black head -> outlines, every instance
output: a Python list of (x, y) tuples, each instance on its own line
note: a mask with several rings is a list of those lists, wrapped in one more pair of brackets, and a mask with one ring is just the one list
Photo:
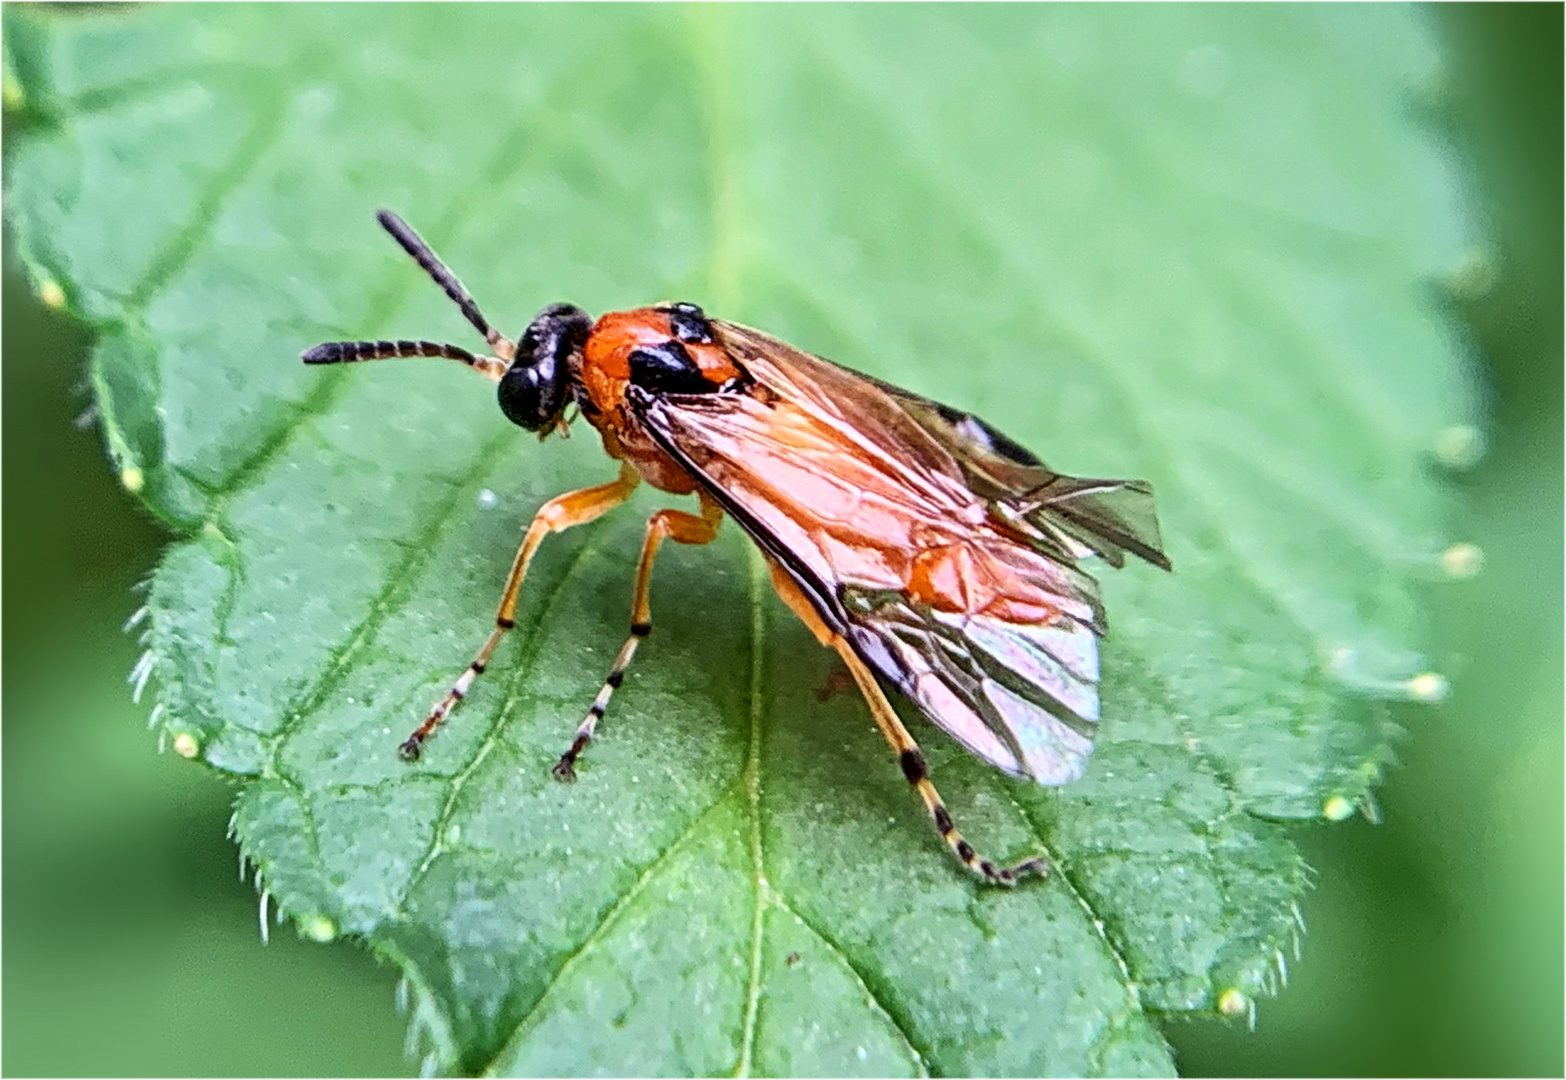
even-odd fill
[(561, 303), (548, 306), (538, 314), (517, 343), (514, 359), (498, 385), (498, 398), (501, 409), (510, 421), (530, 431), (545, 430), (556, 422), (571, 399), (571, 356), (583, 348), (592, 326), (592, 320), (583, 310), (573, 305)]

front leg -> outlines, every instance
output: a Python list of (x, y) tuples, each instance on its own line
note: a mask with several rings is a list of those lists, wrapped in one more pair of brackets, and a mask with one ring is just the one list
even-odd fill
[(563, 494), (545, 503), (535, 515), (518, 550), (505, 585), (492, 632), (474, 659), (424, 721), (399, 747), (399, 752), (406, 761), (418, 761), (423, 744), (468, 691), (475, 678), (484, 672), (491, 656), (504, 634), (513, 627), (518, 594), (534, 554), (546, 535), (590, 522), (626, 500), (638, 484), (640, 475), (628, 464), (622, 464), (620, 475), (615, 481)]

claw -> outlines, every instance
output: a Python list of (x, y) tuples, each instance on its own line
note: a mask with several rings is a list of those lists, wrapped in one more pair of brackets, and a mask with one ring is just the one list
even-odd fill
[(1007, 887), (1015, 887), (1021, 878), (1031, 875), (1036, 875), (1042, 878), (1048, 877), (1050, 870), (1049, 864), (1043, 858), (1031, 858), (1011, 867), (998, 868), (987, 861), (981, 862), (978, 868), (979, 873), (991, 883)]

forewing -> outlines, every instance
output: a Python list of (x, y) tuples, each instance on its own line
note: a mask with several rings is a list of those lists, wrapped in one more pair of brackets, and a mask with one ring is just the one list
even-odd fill
[(776, 396), (841, 433), (845, 445), (857, 445), (911, 468), (920, 479), (969, 488), (966, 478), (945, 442), (902, 403), (895, 387), (791, 346), (751, 328), (715, 320), (713, 327), (736, 362)]
[(646, 431), (801, 585), (826, 623), (840, 634), (848, 621), (838, 595), (845, 582), (872, 588), (896, 589), (905, 582), (917, 532), (946, 529), (961, 484), (932, 481), (917, 465), (869, 454), (860, 442), (864, 435), (792, 399), (763, 400), (755, 394), (628, 395)]
[(949, 454), (888, 396), (850, 372), (814, 358), (829, 386), (789, 353), (737, 356), (758, 384), (749, 393), (630, 396), (643, 426), (803, 589), (829, 627), (846, 637), (861, 657), (971, 751), (1005, 771), (1047, 783), (1063, 783), (1081, 775), (1098, 717), (1096, 633), (1103, 629), (1096, 584), (1067, 560), (1056, 562), (994, 532), (986, 543), (1005, 547), (1008, 565), (1030, 575), (1028, 583), (1050, 597), (1051, 613), (1045, 621), (1024, 624), (989, 615), (951, 613), (913, 602), (900, 588), (920, 536), (952, 533), (954, 520), (975, 510), (974, 496)]
[(1097, 554), (1117, 568), (1123, 566), (1126, 551), (1168, 571), (1171, 564), (1163, 552), (1151, 486), (1146, 481), (1078, 478), (1054, 472), (1033, 454), (978, 417), (876, 380), (877, 385), (949, 453), (974, 491), (993, 501), (999, 515), (1017, 525), (1042, 549), (1062, 558)]

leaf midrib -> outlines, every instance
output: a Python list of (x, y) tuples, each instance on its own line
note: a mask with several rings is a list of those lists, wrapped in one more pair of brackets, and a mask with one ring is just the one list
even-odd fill
[(770, 890), (765, 871), (761, 816), (761, 727), (766, 705), (762, 694), (766, 637), (767, 598), (764, 580), (766, 572), (760, 553), (753, 544), (747, 544), (749, 599), (751, 617), (750, 684), (748, 698), (749, 739), (747, 761), (743, 777), (750, 820), (749, 851), (751, 856), (754, 900), (747, 994), (739, 1059), (734, 1076), (747, 1078), (751, 1073), (755, 1031), (759, 1005), (765, 912)]

